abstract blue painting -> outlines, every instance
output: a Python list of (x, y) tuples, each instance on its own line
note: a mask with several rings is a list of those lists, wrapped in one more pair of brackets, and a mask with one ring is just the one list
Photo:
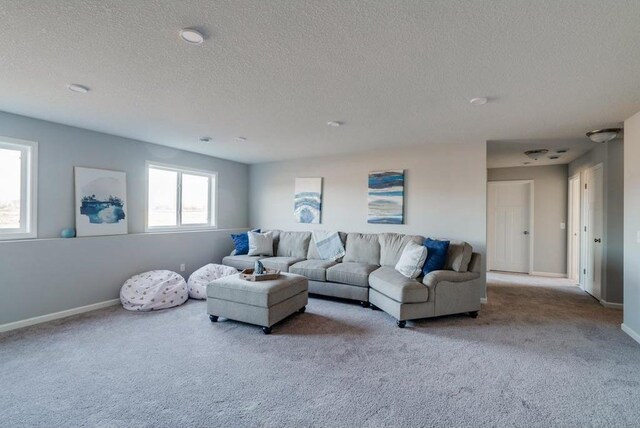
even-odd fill
[(404, 170), (388, 170), (386, 171), (377, 171), (369, 173), (368, 184), (368, 223), (381, 224), (403, 224), (404, 177)]
[(126, 174), (122, 172), (90, 168), (75, 167), (76, 203), (76, 227), (78, 236), (87, 236), (121, 234), (126, 234), (128, 230), (126, 210)]
[(322, 203), (322, 178), (296, 178), (295, 183), (294, 208), (294, 215), (298, 223), (306, 223), (319, 224), (320, 222)]

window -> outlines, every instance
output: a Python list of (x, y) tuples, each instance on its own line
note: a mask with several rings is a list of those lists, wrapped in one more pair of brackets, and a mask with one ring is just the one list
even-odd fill
[(0, 137), (0, 239), (12, 239), (33, 238), (37, 236), (36, 224), (37, 148), (37, 143), (5, 137)]
[(213, 172), (201, 171), (153, 163), (147, 163), (147, 204), (146, 231), (198, 229), (216, 227), (215, 207), (217, 183), (217, 173)]

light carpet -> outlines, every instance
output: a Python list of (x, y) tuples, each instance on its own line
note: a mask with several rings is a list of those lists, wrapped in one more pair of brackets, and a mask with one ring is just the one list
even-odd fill
[(640, 416), (640, 346), (620, 330), (621, 311), (606, 309), (576, 287), (511, 275), (490, 275), (488, 300), (477, 319), (457, 315), (409, 323), (402, 331), (387, 314), (350, 303), (312, 298), (305, 314), (297, 314), (274, 327), (274, 334), (265, 337), (259, 328), (231, 321), (209, 323), (204, 302), (192, 301), (178, 308), (152, 313), (131, 313), (115, 307), (0, 335), (0, 425), (8, 427), (35, 426), (163, 427), (217, 426), (221, 427), (254, 426), (475, 426), (637, 426)]

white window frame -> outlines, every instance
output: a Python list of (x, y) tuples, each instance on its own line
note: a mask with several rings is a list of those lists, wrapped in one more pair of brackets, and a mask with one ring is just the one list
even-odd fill
[[(218, 207), (218, 173), (214, 171), (210, 171), (190, 168), (156, 162), (146, 161), (145, 176), (146, 182), (145, 191), (145, 211), (144, 216), (145, 232), (163, 232), (217, 229)], [(158, 169), (177, 172), (178, 180), (176, 184), (176, 225), (168, 226), (149, 226), (149, 172), (150, 168)], [(209, 185), (208, 218), (207, 223), (197, 224), (181, 224), (182, 216), (182, 173), (209, 177)]]
[(38, 142), (23, 140), (8, 137), (0, 136), (0, 149), (16, 150), (21, 152), (21, 175), (20, 228), (12, 229), (0, 229), (0, 240), (32, 239), (37, 237), (37, 190), (38, 150)]

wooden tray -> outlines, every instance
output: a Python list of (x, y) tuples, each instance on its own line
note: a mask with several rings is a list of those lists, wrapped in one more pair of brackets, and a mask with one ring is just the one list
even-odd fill
[(257, 275), (253, 273), (255, 269), (245, 269), (239, 274), (240, 278), (249, 281), (262, 281), (278, 279), (280, 275), (280, 271), (275, 269), (269, 269), (265, 268), (265, 273)]

